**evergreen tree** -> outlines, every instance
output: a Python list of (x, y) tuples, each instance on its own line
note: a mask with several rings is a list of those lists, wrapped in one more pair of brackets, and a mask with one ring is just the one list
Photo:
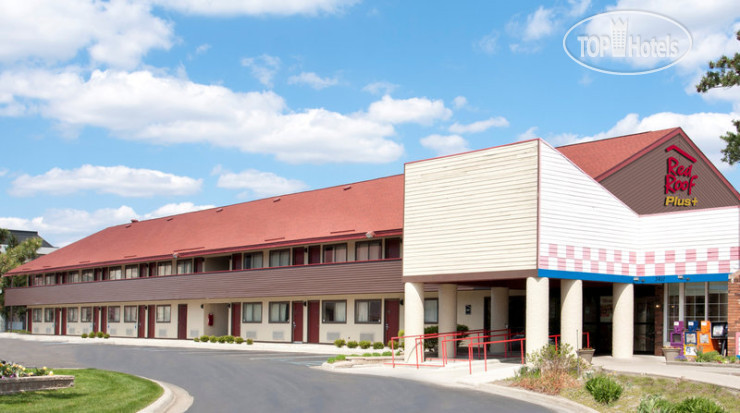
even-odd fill
[(9, 320), (10, 310), (4, 306), (5, 291), (11, 284), (11, 278), (14, 286), (25, 286), (27, 281), (27, 276), (3, 277), (4, 274), (16, 267), (30, 260), (36, 258), (38, 249), (42, 246), (42, 238), (30, 238), (20, 243), (8, 230), (0, 228), (0, 244), (7, 245), (5, 252), (0, 254), (0, 312)]

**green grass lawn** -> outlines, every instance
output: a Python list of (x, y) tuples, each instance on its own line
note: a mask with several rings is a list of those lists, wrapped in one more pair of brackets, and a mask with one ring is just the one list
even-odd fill
[(740, 392), (730, 390), (717, 386), (677, 379), (655, 378), (644, 376), (617, 375), (613, 377), (623, 386), (624, 390), (619, 400), (607, 406), (597, 403), (591, 395), (587, 392), (583, 386), (575, 389), (567, 389), (561, 392), (562, 396), (602, 412), (634, 412), (639, 404), (642, 397), (656, 393), (673, 402), (678, 402), (690, 396), (701, 396), (716, 401), (728, 412), (740, 412)]
[(68, 370), (60, 369), (54, 371), (54, 375), (75, 375), (75, 387), (59, 390), (41, 391), (0, 396), (0, 412), (73, 412), (77, 413), (86, 412), (136, 412), (150, 404), (160, 397), (163, 392), (162, 388), (154, 382), (127, 374), (109, 371), (93, 369)]

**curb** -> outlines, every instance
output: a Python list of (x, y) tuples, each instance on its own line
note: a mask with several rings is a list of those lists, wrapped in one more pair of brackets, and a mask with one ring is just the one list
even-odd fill
[(569, 413), (573, 412), (580, 413), (599, 413), (598, 411), (560, 396), (552, 396), (517, 388), (487, 383), (478, 385), (466, 384), (465, 385), (485, 392), (501, 396), (513, 398), (546, 407), (558, 413)]
[(163, 390), (163, 394), (154, 402), (145, 408), (139, 411), (139, 413), (182, 413), (187, 411), (193, 402), (192, 396), (186, 391), (184, 389), (169, 383), (142, 377), (147, 380), (157, 383)]

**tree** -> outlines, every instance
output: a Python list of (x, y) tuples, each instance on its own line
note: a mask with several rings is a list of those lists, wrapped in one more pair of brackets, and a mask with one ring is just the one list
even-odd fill
[(3, 277), (4, 274), (16, 267), (30, 260), (36, 258), (38, 249), (42, 246), (42, 238), (30, 238), (20, 243), (8, 230), (0, 228), (0, 244), (6, 244), (7, 247), (4, 253), (0, 253), (0, 311), (5, 317), (9, 317), (9, 308), (4, 307), (4, 299), (5, 291), (10, 285), (21, 286), (27, 282), (27, 277), (23, 276), (9, 277)]
[[(709, 62), (709, 69), (702, 78), (700, 82), (696, 87), (698, 93), (705, 93), (714, 88), (727, 88), (735, 86), (740, 86), (740, 53), (736, 53), (731, 59), (726, 56), (721, 56), (718, 60)], [(722, 150), (723, 156), (722, 160), (731, 165), (740, 161), (740, 120), (732, 120), (737, 132), (729, 131), (720, 137), (726, 142), (726, 147)], [(736, 34), (738, 42), (740, 40), (740, 30)]]

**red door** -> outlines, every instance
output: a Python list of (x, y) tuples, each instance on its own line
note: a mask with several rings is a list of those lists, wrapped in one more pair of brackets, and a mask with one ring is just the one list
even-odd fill
[(320, 301), (316, 300), (317, 301), (308, 301), (308, 334), (307, 341), (310, 343), (319, 343), (319, 334), (320, 312)]
[(297, 248), (293, 248), (292, 252), (293, 258), (292, 265), (304, 265), (304, 258), (305, 252), (304, 247), (295, 247)]
[(391, 338), (397, 336), (398, 334), (400, 323), (399, 319), (400, 313), (400, 304), (399, 299), (385, 299), (384, 326), (384, 340), (386, 344)]
[(93, 332), (96, 332), (100, 331), (99, 317), (100, 315), (100, 307), (93, 307)]
[(146, 306), (141, 305), (138, 307), (137, 328), (137, 338), (146, 338)]
[[(27, 330), (31, 333), (33, 333), (33, 309), (27, 309)], [(12, 328), (12, 315), (11, 317), (11, 330)]]
[(150, 338), (155, 338), (155, 332), (156, 310), (156, 306), (154, 305), (149, 305), (148, 310), (148, 322), (147, 337)]
[(309, 246), (309, 249), (308, 253), (309, 257), (308, 260), (308, 264), (317, 264), (321, 263), (321, 247), (317, 245), (313, 245), (315, 246)]
[(67, 308), (62, 308), (61, 311), (61, 335), (66, 335), (67, 333)]
[(61, 319), (61, 309), (55, 307), (54, 312), (54, 333), (55, 335), (59, 335), (60, 333)]
[(303, 301), (293, 301), (292, 304), (292, 342), (303, 342)]
[(102, 333), (107, 333), (107, 307), (101, 307), (100, 325), (101, 327), (100, 331), (104, 332)]
[(241, 318), (241, 303), (232, 303), (231, 306), (232, 314), (232, 318), (231, 335), (235, 337), (240, 336)]
[(187, 304), (178, 304), (178, 339), (187, 339)]

